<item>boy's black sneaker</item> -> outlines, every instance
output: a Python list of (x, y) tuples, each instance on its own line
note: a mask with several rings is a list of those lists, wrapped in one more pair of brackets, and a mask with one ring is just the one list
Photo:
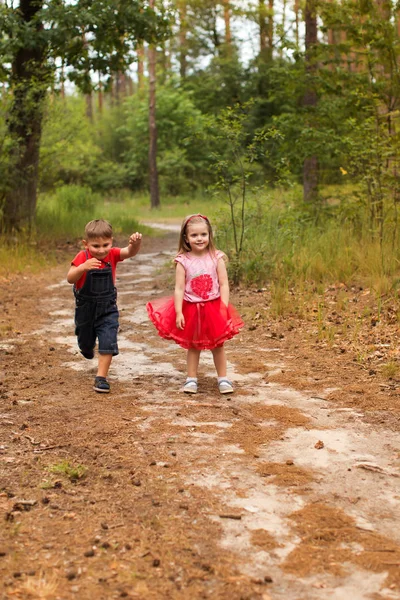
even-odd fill
[(109, 393), (110, 391), (110, 386), (106, 378), (100, 376), (96, 376), (93, 388), (94, 391), (101, 393)]
[(90, 360), (94, 358), (94, 353), (93, 351), (89, 352), (80, 351), (84, 358), (85, 358)]

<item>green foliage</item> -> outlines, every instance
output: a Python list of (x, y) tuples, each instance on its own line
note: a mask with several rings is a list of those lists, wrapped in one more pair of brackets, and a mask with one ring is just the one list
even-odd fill
[[(102, 117), (98, 116), (93, 124), (86, 118), (84, 101), (81, 97), (55, 98), (47, 107), (42, 140), (40, 179), (42, 190), (50, 190), (55, 186), (66, 184), (86, 185), (101, 192), (126, 188), (133, 190), (148, 188), (148, 101), (145, 95), (135, 95), (126, 99), (123, 105), (109, 108)], [(167, 196), (189, 193), (211, 181), (209, 171), (211, 161), (210, 146), (214, 141), (202, 135), (209, 122), (194, 105), (191, 94), (183, 90), (173, 81), (159, 88), (157, 96), (158, 134), (158, 165), (161, 191)]]
[[(211, 161), (208, 150), (208, 144), (197, 135), (205, 128), (206, 119), (194, 105), (190, 93), (184, 91), (172, 81), (165, 86), (159, 88), (157, 93), (158, 163), (160, 185), (165, 194), (171, 195), (189, 192), (207, 181), (208, 176), (207, 171)], [(116, 148), (118, 139), (118, 154), (126, 166), (130, 179), (129, 184), (132, 189), (141, 188), (147, 185), (148, 177), (148, 98), (137, 95), (127, 99), (124, 105), (124, 121), (115, 132), (114, 142), (111, 147)]]
[(76, 185), (72, 185), (68, 186), (62, 186), (57, 191), (57, 205), (61, 212), (66, 212), (72, 215), (81, 212), (92, 212), (97, 204), (99, 203), (100, 199), (99, 195), (92, 192), (92, 190), (88, 187), (84, 187)]
[(43, 269), (53, 266), (56, 262), (54, 254), (49, 247), (43, 247), (38, 245), (36, 241), (32, 240), (31, 236), (20, 234), (18, 237), (0, 236), (0, 277), (7, 278), (16, 274), (23, 274), (38, 273), (43, 271)]
[[(270, 146), (281, 139), (281, 134), (273, 127), (264, 129), (257, 132), (252, 139), (248, 138), (246, 127), (249, 117), (250, 104), (226, 109), (212, 122), (214, 138), (220, 142), (220, 150), (213, 153), (213, 170), (215, 174), (215, 182), (213, 188), (226, 203), (229, 211), (229, 223), (233, 241), (232, 271), (234, 283), (238, 283), (243, 276), (242, 253), (244, 249), (244, 241), (248, 218), (249, 193), (253, 193), (257, 190), (253, 182), (254, 176), (253, 165), (260, 156), (265, 160), (270, 159)], [(274, 161), (275, 179), (282, 184), (288, 175), (288, 171), (284, 163), (280, 164)]]
[(207, 68), (199, 71), (188, 77), (185, 84), (185, 88), (191, 90), (193, 94), (196, 106), (200, 108), (203, 113), (213, 114), (217, 114), (222, 110), (239, 102), (244, 102), (247, 98), (245, 86), (246, 80), (244, 68), (239, 60), (237, 52), (233, 51), (230, 54), (225, 51), (218, 55), (214, 56)]
[[(8, 29), (13, 31), (14, 35), (3, 38), (4, 44), (3, 53), (14, 53), (17, 48), (25, 44), (37, 44), (39, 39), (45, 43), (54, 62), (59, 56), (68, 68), (67, 75), (70, 80), (76, 83), (81, 90), (88, 92), (93, 88), (89, 73), (93, 71), (108, 75), (125, 70), (133, 61), (133, 51), (138, 40), (155, 41), (166, 36), (169, 30), (169, 17), (165, 14), (155, 12), (142, 0), (98, 0), (94, 3), (89, 0), (79, 0), (73, 3), (67, 3), (56, 0), (51, 0), (42, 5), (35, 18), (27, 26), (18, 19), (19, 9), (9, 8), (3, 11), (4, 21)], [(36, 33), (40, 27), (41, 34)]]
[[(225, 44), (219, 25), (224, 6), (215, 0), (189, 0), (185, 1), (187, 34), (185, 40), (171, 39), (168, 48), (174, 60), (172, 69), (166, 69), (166, 53), (158, 46), (159, 78), (157, 92), (158, 164), (162, 196), (176, 196), (174, 208), (180, 216), (190, 195), (201, 197), (201, 189), (212, 188), (227, 205), (230, 224), (219, 228), (226, 236), (237, 277), (249, 282), (275, 276), (277, 265), (290, 277), (324, 278), (328, 272), (338, 277), (365, 272), (358, 256), (364, 246), (378, 251), (371, 261), (376, 273), (390, 272), (398, 238), (397, 217), (400, 190), (398, 181), (400, 77), (398, 71), (400, 44), (395, 3), (349, 0), (318, 2), (319, 23), (334, 45), (321, 36), (314, 56), (319, 67), (311, 74), (305, 70), (304, 54), (284, 28), (276, 28), (274, 53), (261, 53), (248, 65), (241, 59), (240, 42)], [(134, 218), (145, 210), (142, 201), (134, 203), (130, 194), (148, 189), (148, 96), (146, 88), (118, 101), (105, 91), (103, 113), (95, 109), (93, 122), (86, 116), (84, 98), (77, 95), (60, 98), (54, 93), (46, 106), (40, 153), (40, 198), (36, 223), (39, 232), (57, 231), (79, 236), (83, 224), (101, 210), (122, 228), (127, 225), (122, 206), (128, 206)], [(174, 27), (166, 13), (150, 11), (147, 3), (135, 0), (66, 3), (50, 0), (30, 23), (22, 23), (20, 12), (12, 6), (0, 5), (0, 54), (3, 58), (0, 77), (7, 85), (2, 88), (0, 110), (0, 191), (4, 196), (17, 180), (12, 170), (15, 160), (9, 127), (12, 102), (27, 81), (12, 81), (10, 68), (20, 49), (47, 48), (42, 80), (34, 73), (24, 96), (27, 110), (35, 106), (37, 92), (54, 86), (58, 64), (83, 92), (89, 92), (98, 73), (110, 91), (110, 79), (131, 65), (139, 40), (164, 42)], [(304, 160), (311, 155), (317, 155), (322, 190), (320, 207), (311, 215), (288, 187), (301, 180)], [(337, 201), (323, 191), (330, 184), (346, 186), (351, 179), (353, 192)], [(310, 84), (318, 96), (317, 106), (304, 108), (304, 95)], [(174, 73), (182, 53), (186, 60), (186, 76), (178, 80)], [(264, 191), (270, 186), (280, 186), (284, 202), (272, 192)], [(344, 258), (342, 266), (334, 240), (341, 239)], [(251, 7), (244, 12), (258, 24), (259, 14)], [(113, 198), (108, 205), (103, 202), (104, 195)], [(258, 200), (267, 194), (272, 203)], [(114, 201), (116, 193), (124, 200)]]
[(83, 98), (73, 97), (65, 99), (55, 96), (47, 103), (43, 128), (40, 156), (40, 185), (42, 190), (51, 189), (60, 184), (89, 184), (93, 178), (102, 153), (101, 148), (95, 143), (93, 127), (85, 115)]
[(63, 63), (62, 79), (65, 73), (84, 93), (89, 93), (93, 87), (91, 72), (109, 75), (125, 71), (133, 60), (133, 52), (137, 43), (145, 40), (152, 44), (164, 38), (169, 29), (169, 22), (162, 10), (160, 14), (139, 0), (100, 0), (94, 3), (89, 0), (79, 0), (73, 3), (61, 2), (57, 0), (27, 0), (26, 2), (6, 4), (0, 8), (0, 63), (4, 65), (0, 72), (0, 78), (6, 82), (6, 89), (11, 90), (11, 103), (6, 122), (8, 135), (12, 142), (10, 153), (12, 159), (3, 190), (1, 223), (2, 231), (18, 231), (27, 224), (31, 228), (36, 209), (38, 153), (40, 149), (44, 102), (48, 90), (54, 82), (57, 62)]
[(80, 464), (76, 465), (72, 465), (69, 461), (65, 460), (49, 467), (49, 472), (56, 474), (61, 474), (65, 476), (72, 482), (76, 482), (81, 479), (85, 477), (87, 473), (87, 467)]
[[(9, 108), (9, 103), (7, 95), (0, 95), (0, 198), (3, 197), (10, 183), (9, 174), (12, 162), (12, 141), (7, 129), (6, 122), (6, 118)], [(1, 210), (2, 204), (0, 201), (0, 219), (1, 217)]]
[[(400, 258), (399, 239), (396, 223), (392, 221), (381, 252), (379, 240), (370, 235), (370, 223), (368, 207), (359, 201), (358, 190), (348, 189), (346, 194), (338, 187), (329, 190), (329, 203), (316, 218), (315, 213), (302, 205), (300, 188), (280, 189), (248, 197), (245, 220), (245, 231), (240, 262), (240, 280), (246, 284), (264, 285), (271, 282), (280, 294), (283, 287), (298, 286), (306, 282), (316, 285), (329, 282), (359, 283), (380, 290), (386, 280), (395, 276)], [(217, 226), (219, 245), (235, 260), (235, 242), (232, 230), (229, 209), (220, 212), (220, 221)], [(232, 275), (237, 267), (234, 263), (232, 268)]]
[(83, 236), (84, 228), (87, 222), (96, 218), (105, 218), (111, 222), (115, 233), (130, 234), (139, 228), (137, 216), (138, 211), (132, 212), (127, 204), (126, 198), (120, 198), (114, 195), (106, 198), (97, 192), (92, 191), (88, 186), (69, 185), (61, 187), (50, 193), (39, 195), (36, 219), (36, 234), (41, 238), (53, 239), (68, 238), (78, 238)]

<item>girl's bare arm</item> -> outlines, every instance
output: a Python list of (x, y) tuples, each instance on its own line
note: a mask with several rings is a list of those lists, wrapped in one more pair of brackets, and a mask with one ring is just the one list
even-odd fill
[(176, 325), (178, 329), (183, 329), (185, 325), (185, 321), (182, 312), (183, 299), (184, 295), (185, 285), (185, 270), (183, 266), (179, 263), (176, 264), (175, 282), (174, 303), (176, 314)]
[(217, 274), (219, 282), (220, 290), (220, 294), (222, 302), (227, 306), (229, 302), (229, 283), (227, 271), (225, 262), (223, 258), (219, 258), (217, 265)]

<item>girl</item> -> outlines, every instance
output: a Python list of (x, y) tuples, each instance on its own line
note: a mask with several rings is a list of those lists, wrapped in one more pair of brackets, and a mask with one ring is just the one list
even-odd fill
[(181, 228), (178, 254), (175, 259), (176, 269), (174, 297), (156, 299), (146, 305), (150, 318), (156, 327), (160, 336), (166, 339), (174, 341), (187, 350), (187, 377), (183, 390), (187, 393), (197, 393), (197, 372), (201, 350), (211, 350), (218, 377), (218, 386), (221, 394), (234, 392), (232, 384), (227, 378), (227, 364), (224, 347), (224, 342), (236, 335), (244, 324), (234, 307), (229, 304), (229, 286), (224, 253), (215, 248), (211, 224), (207, 217), (196, 213), (185, 218)]

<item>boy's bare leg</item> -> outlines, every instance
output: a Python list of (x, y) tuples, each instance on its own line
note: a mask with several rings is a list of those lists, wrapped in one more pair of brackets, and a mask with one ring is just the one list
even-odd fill
[(195, 349), (189, 349), (187, 353), (187, 376), (189, 377), (196, 378), (198, 369), (200, 355), (200, 351)]
[(106, 378), (108, 374), (112, 359), (113, 354), (99, 354), (98, 361), (98, 367), (97, 376)]
[(212, 350), (212, 352), (214, 363), (217, 373), (218, 377), (226, 377), (227, 373), (227, 363), (225, 351), (224, 346), (220, 346)]

